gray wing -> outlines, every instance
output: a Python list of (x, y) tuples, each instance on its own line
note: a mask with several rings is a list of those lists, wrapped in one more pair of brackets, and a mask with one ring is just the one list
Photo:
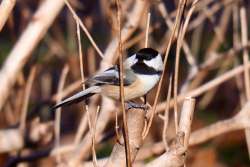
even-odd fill
[[(87, 81), (89, 83), (96, 85), (106, 85), (104, 84), (113, 85), (120, 85), (119, 81), (119, 77), (118, 66), (114, 66), (110, 68), (101, 73), (94, 76)], [(123, 79), (125, 87), (131, 84), (135, 81), (136, 77), (134, 73), (133, 72), (129, 70), (125, 70), (124, 75), (124, 79)]]

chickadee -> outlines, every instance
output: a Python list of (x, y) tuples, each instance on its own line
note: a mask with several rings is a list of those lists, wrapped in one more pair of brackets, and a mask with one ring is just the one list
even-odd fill
[[(155, 50), (151, 48), (143, 48), (131, 56), (126, 59), (124, 63), (124, 79), (123, 77), (124, 85), (124, 100), (127, 101), (140, 97), (148, 93), (158, 82), (162, 73), (163, 68), (163, 64), (161, 55)], [(66, 99), (55, 105), (52, 109), (55, 109), (65, 105), (69, 105), (75, 103), (85, 100), (91, 96), (95, 94), (100, 94), (111, 98), (119, 101), (120, 96), (119, 77), (118, 66), (116, 65), (101, 73), (94, 76), (86, 81), (88, 83), (92, 86)]]

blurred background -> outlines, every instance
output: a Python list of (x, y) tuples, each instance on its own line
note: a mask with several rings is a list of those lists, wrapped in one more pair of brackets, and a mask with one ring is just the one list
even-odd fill
[[(51, 112), (50, 109), (60, 97), (64, 98), (82, 89), (77, 36), (77, 28), (76, 23), (68, 7), (62, 5), (53, 21), (39, 36), (37, 41), (26, 54), (22, 67), (15, 76), (15, 80), (8, 91), (8, 95), (0, 110), (0, 126), (2, 135), (6, 136), (5, 131), (19, 129), (23, 111), (27, 111), (25, 130), (25, 134), (22, 139), (22, 143), (15, 148), (0, 153), (0, 166), (55, 166), (55, 157), (49, 155), (54, 146), (54, 128), (55, 112)], [(243, 64), (243, 52), (249, 48), (249, 35), (244, 37), (248, 33), (242, 34), (242, 9), (246, 14), (246, 31), (250, 34), (250, 6), (248, 0), (200, 0), (194, 11), (189, 23), (181, 51), (179, 77), (178, 94), (182, 94), (196, 89), (210, 81)], [(104, 55), (110, 58), (104, 59), (98, 54), (85, 33), (81, 29), (81, 38), (84, 73), (85, 77), (91, 76), (97, 72), (117, 63), (117, 51), (109, 52), (113, 42), (118, 36), (117, 14), (115, 0), (69, 0), (70, 4)], [(151, 13), (148, 46), (157, 50), (164, 55), (175, 19), (178, 0), (151, 0), (138, 4), (140, 0), (121, 0), (122, 14), (122, 28), (127, 30), (123, 44), (123, 56), (130, 55), (144, 47), (147, 18), (149, 12)], [(222, 120), (229, 119), (239, 112), (246, 100), (244, 80), (244, 74), (240, 73), (216, 86), (211, 88), (196, 96), (196, 105), (192, 127), (192, 131), (202, 128)], [(246, 167), (250, 165), (244, 129), (239, 130), (231, 130), (227, 133), (221, 134), (205, 142), (189, 147), (186, 165), (194, 167)], [(28, 27), (41, 18), (33, 16), (47, 0), (16, 0), (15, 5), (4, 26), (0, 32), (0, 73), (5, 69), (8, 58), (12, 55), (14, 49)], [(61, 145), (73, 143), (86, 115), (81, 103), (62, 109), (60, 125), (61, 129), (60, 141)], [(113, 106), (106, 113), (108, 118), (103, 123), (103, 128), (97, 136), (101, 136), (96, 143), (96, 151), (98, 159), (110, 156), (115, 140), (115, 112), (119, 111), (119, 104), (112, 102)], [(148, 136), (137, 157), (139, 161), (148, 162), (162, 154), (164, 150), (156, 146), (162, 142), (163, 121), (158, 115), (154, 119), (152, 127)], [(176, 52), (176, 38), (172, 43), (160, 96), (159, 101), (161, 106), (166, 99), (169, 77), (174, 71)], [(170, 121), (167, 133), (167, 139), (171, 140), (175, 134), (174, 130), (173, 113), (171, 108), (170, 113)], [(101, 97), (95, 96), (87, 102), (96, 111), (97, 105), (102, 105), (103, 101)], [(156, 92), (156, 88), (147, 95), (147, 101), (152, 105)], [(62, 89), (62, 94), (58, 93), (60, 82), (65, 71), (65, 82)], [(79, 140), (83, 140), (89, 131), (85, 119), (85, 127)], [(91, 151), (87, 151), (81, 161), (91, 161)], [(193, 1), (191, 0), (187, 2), (185, 18)], [(31, 86), (27, 104), (27, 88), (30, 84)], [(31, 39), (30, 43), (25, 43), (24, 47), (28, 47), (33, 44)], [(247, 38), (246, 44), (242, 44), (242, 38)], [(122, 116), (120, 111), (119, 118), (121, 124)], [(11, 59), (13, 66), (15, 65), (15, 59)], [(133, 16), (136, 9), (139, 15)], [(8, 66), (10, 71), (16, 67)], [(48, 13), (57, 12), (48, 9)], [(0, 88), (4, 89), (0, 79)], [(144, 5), (142, 9), (137, 5)], [(97, 114), (92, 114), (93, 119)], [(18, 58), (18, 53), (14, 52)]]

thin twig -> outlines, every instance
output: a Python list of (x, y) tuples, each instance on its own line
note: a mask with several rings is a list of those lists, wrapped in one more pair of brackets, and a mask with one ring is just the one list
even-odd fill
[(116, 137), (116, 141), (117, 139), (119, 143), (120, 142), (119, 139), (120, 139), (119, 128), (119, 123), (118, 114), (119, 110), (117, 111), (115, 111), (115, 129)]
[(30, 96), (33, 83), (35, 78), (36, 70), (36, 66), (34, 66), (31, 70), (26, 86), (25, 91), (25, 97), (24, 97), (22, 109), (21, 114), (20, 123), (20, 127), (19, 127), (21, 132), (24, 136), (26, 128), (26, 120), (28, 109), (28, 105)]
[(171, 96), (172, 86), (172, 75), (171, 75), (169, 80), (169, 84), (167, 96), (166, 106), (165, 110), (164, 123), (162, 137), (165, 148), (165, 151), (169, 151), (168, 150), (169, 146), (168, 148), (167, 137), (166, 139), (167, 135), (167, 131), (169, 118), (169, 109)]
[[(82, 53), (81, 38), (79, 22), (78, 20), (75, 20), (77, 25), (77, 36), (78, 46), (78, 50), (80, 66), (81, 79), (83, 84), (82, 85), (82, 90), (86, 89), (85, 88), (84, 80), (85, 82), (85, 80), (83, 68), (83, 57)], [(85, 124), (82, 122), (85, 122), (85, 115), (83, 114), (81, 121), (81, 122), (77, 131), (77, 132), (74, 143), (75, 143), (75, 145), (79, 144), (81, 138), (84, 131)]]
[[(91, 120), (89, 110), (87, 105), (86, 108), (86, 109), (88, 121), (89, 128), (91, 135), (91, 143), (92, 157), (93, 155), (92, 160), (94, 167), (97, 167), (96, 155), (95, 146), (95, 136), (94, 131), (95, 131), (93, 126), (91, 122), (93, 121)], [(98, 109), (99, 111), (99, 108)]]
[(129, 141), (128, 130), (127, 121), (127, 117), (125, 109), (124, 94), (124, 82), (123, 78), (124, 74), (123, 60), (122, 51), (122, 45), (121, 28), (121, 7), (120, 0), (116, 0), (117, 10), (118, 29), (119, 31), (119, 73), (120, 89), (120, 93), (121, 107), (123, 115), (123, 134), (125, 146), (126, 158), (126, 165), (127, 167), (131, 167), (131, 159)]
[(181, 34), (183, 29), (184, 19), (183, 21), (184, 15), (184, 14), (186, 3), (188, 1), (184, 0), (179, 2), (179, 8), (177, 16), (180, 20), (177, 26), (177, 34), (178, 32), (177, 39), (177, 44), (176, 53), (175, 66), (174, 83), (174, 112), (175, 124), (176, 134), (178, 130), (178, 106), (177, 102), (178, 84), (179, 66), (180, 56), (180, 52), (183, 41)]
[(147, 23), (145, 35), (145, 48), (149, 47), (148, 46), (148, 39), (150, 24), (150, 20), (151, 14), (149, 11), (147, 18)]
[(93, 128), (92, 144), (92, 153), (94, 165), (95, 167), (99, 166), (97, 164), (97, 158), (95, 148), (95, 137), (96, 127), (98, 115), (100, 111), (100, 106), (97, 106), (97, 110), (95, 116)]
[[(61, 116), (61, 108), (59, 108), (56, 110), (55, 125), (55, 146), (56, 148), (60, 147), (60, 132)], [(61, 92), (63, 89), (66, 79), (69, 69), (69, 66), (67, 65), (65, 65), (62, 72), (60, 79), (58, 88), (57, 92)], [(61, 159), (61, 157), (58, 153), (56, 160), (57, 158), (57, 163), (60, 163)], [(61, 101), (62, 97), (58, 96), (57, 103), (59, 103)]]

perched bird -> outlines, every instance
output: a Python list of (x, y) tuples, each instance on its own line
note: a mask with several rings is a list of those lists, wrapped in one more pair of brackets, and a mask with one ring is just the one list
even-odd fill
[[(158, 82), (162, 73), (163, 68), (163, 64), (161, 54), (155, 50), (151, 48), (143, 48), (131, 56), (127, 58), (124, 62), (124, 79), (123, 77), (124, 85), (124, 100), (127, 102), (135, 98), (140, 97), (148, 93)], [(116, 65), (88, 79), (86, 82), (92, 86), (66, 99), (55, 105), (52, 109), (55, 109), (65, 105), (69, 105), (75, 103), (85, 100), (91, 96), (95, 94), (99, 94), (118, 100), (120, 97), (120, 90), (119, 92), (120, 87), (118, 66)]]

